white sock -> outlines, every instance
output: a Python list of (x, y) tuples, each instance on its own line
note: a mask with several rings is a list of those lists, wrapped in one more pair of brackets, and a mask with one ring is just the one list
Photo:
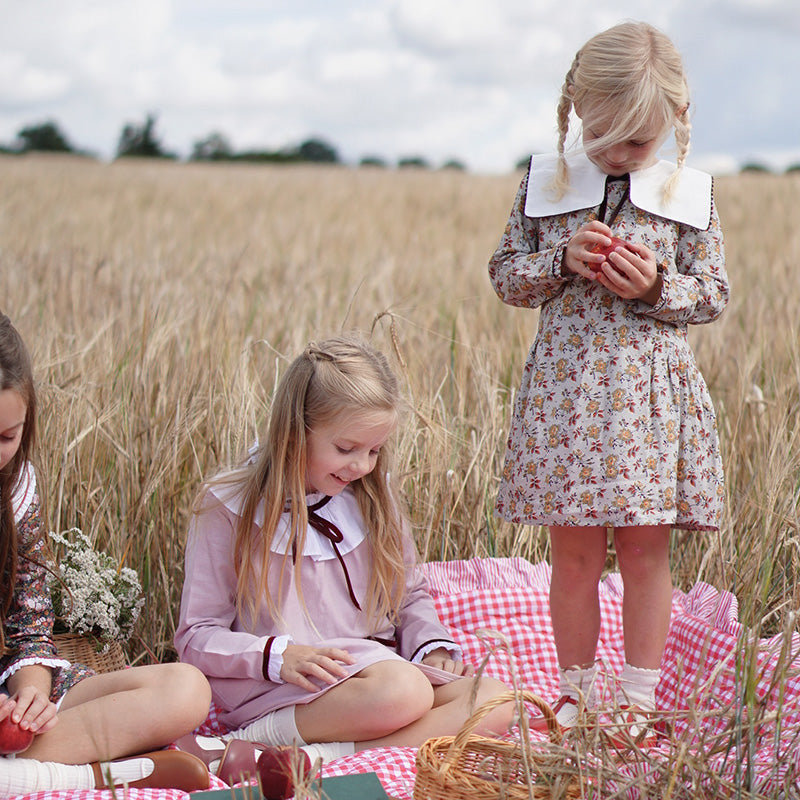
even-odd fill
[(342, 742), (308, 743), (304, 741), (296, 726), (294, 706), (288, 706), (270, 713), (247, 726), (222, 737), (226, 739), (242, 739), (259, 744), (274, 746), (286, 746), (295, 744), (308, 755), (312, 765), (320, 758), (324, 762), (355, 753), (355, 742)]
[(53, 762), (43, 762), (27, 758), (16, 758), (0, 757), (0, 797), (3, 798), (42, 791), (65, 790), (95, 790), (95, 779), (91, 764), (69, 765)]
[(595, 704), (595, 694), (594, 687), (597, 669), (595, 663), (591, 667), (586, 668), (559, 669), (559, 692), (561, 696), (568, 696), (577, 701), (576, 705), (569, 703), (563, 704), (556, 714), (556, 719), (562, 727), (571, 727), (575, 725), (577, 719), (579, 707), (582, 703), (585, 708), (592, 708)]
[(335, 759), (349, 755), (353, 755), (355, 751), (355, 742), (325, 742), (321, 743), (304, 744), (299, 748), (307, 754), (312, 765), (313, 766), (317, 759), (321, 759), (324, 764)]
[(285, 746), (293, 743), (304, 744), (296, 726), (294, 706), (288, 706), (270, 713), (246, 726), (221, 737), (227, 740), (232, 739), (239, 739), (271, 746)]
[(618, 680), (618, 686), (616, 694), (617, 702), (620, 706), (635, 706), (645, 711), (652, 711), (656, 710), (655, 691), (661, 676), (661, 669), (651, 669), (641, 668), (625, 663)]
[(143, 779), (152, 774), (156, 766), (152, 759), (144, 757), (134, 757), (118, 761), (100, 763), (101, 773), (106, 784), (117, 786)]

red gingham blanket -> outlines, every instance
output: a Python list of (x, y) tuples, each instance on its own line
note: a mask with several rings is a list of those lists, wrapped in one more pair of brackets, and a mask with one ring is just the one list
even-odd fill
[[(769, 712), (780, 710), (780, 724), (767, 713), (750, 743), (732, 741), (730, 748), (713, 756), (715, 771), (741, 786), (746, 780), (752, 788), (768, 793), (779, 786), (797, 787), (800, 774), (800, 635), (761, 640), (756, 647), (745, 647), (749, 634), (738, 621), (737, 598), (700, 582), (687, 593), (674, 591), (672, 618), (657, 695), (660, 709), (692, 709), (696, 713), (675, 719), (675, 732), (689, 744), (724, 733), (731, 718), (759, 704)], [(546, 563), (532, 564), (520, 558), (423, 563), (440, 616), (464, 651), (464, 661), (478, 664), (487, 654), (487, 643), (477, 635), (481, 628), (499, 632), (506, 638), (510, 653), (499, 648), (487, 660), (485, 674), (511, 683), (513, 671), (519, 684), (551, 703), (558, 699), (557, 662), (550, 623), (548, 603), (550, 568)], [(325, 764), (324, 776), (375, 771), (390, 795), (404, 800), (412, 798), (415, 769), (414, 748), (380, 748), (362, 752)], [(611, 574), (600, 584), (602, 620), (597, 656), (611, 681), (622, 668), (624, 655), (621, 619), (622, 584), (619, 574)], [(110, 800), (110, 792), (51, 792), (27, 796), (39, 800)], [(132, 790), (130, 800), (189, 800), (178, 791)], [(222, 732), (213, 707), (201, 732)], [(637, 796), (624, 788), (627, 784), (623, 767), (619, 783), (625, 797)], [(212, 789), (226, 786), (213, 776)], [(700, 720), (700, 731), (691, 720)]]

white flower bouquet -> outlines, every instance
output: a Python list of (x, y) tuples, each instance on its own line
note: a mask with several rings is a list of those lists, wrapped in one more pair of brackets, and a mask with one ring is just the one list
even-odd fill
[(132, 569), (120, 566), (116, 559), (95, 550), (89, 537), (76, 527), (61, 533), (50, 532), (50, 538), (59, 555), (58, 572), (60, 579), (54, 575), (50, 578), (50, 592), (56, 617), (55, 631), (89, 636), (94, 639), (98, 650), (107, 651), (112, 642), (126, 640), (130, 636), (144, 604), (142, 589), (137, 573)]

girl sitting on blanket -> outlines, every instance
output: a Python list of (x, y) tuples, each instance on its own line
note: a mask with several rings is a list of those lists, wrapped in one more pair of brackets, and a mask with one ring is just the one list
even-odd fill
[[(415, 569), (414, 544), (389, 480), (390, 441), (398, 421), (400, 400), (397, 381), (384, 356), (357, 337), (345, 336), (309, 345), (289, 367), (276, 389), (266, 439), (243, 465), (216, 478), (201, 493), (189, 532), (180, 619), (175, 641), (181, 659), (199, 667), (209, 678), (215, 703), (223, 709), (219, 719), (234, 732), (221, 738), (187, 737), (178, 744), (203, 757), (224, 781), (235, 782), (244, 771), (259, 777), (267, 797), (292, 793), (280, 768), (283, 746), (298, 744), (305, 769), (318, 758), (328, 760), (377, 746), (417, 746), (431, 736), (455, 734), (469, 715), (473, 668), (462, 663), (460, 651), (438, 618), (424, 580)], [(512, 709), (503, 705), (485, 720), (484, 731), (506, 731)], [(476, 688), (478, 705), (507, 689), (501, 682), (483, 677)]]
[(208, 787), (208, 768), (194, 756), (173, 750), (148, 751), (163, 747), (201, 723), (208, 713), (211, 695), (207, 682), (197, 669), (183, 664), (143, 666), (97, 676), (84, 665), (73, 665), (58, 656), (52, 638), (53, 614), (48, 585), (45, 551), (35, 474), (29, 459), (34, 446), (36, 401), (30, 360), (24, 343), (7, 316), (0, 314), (0, 570), (3, 576), (0, 601), (0, 727), (9, 728), (20, 745), (0, 747), (2, 754), (25, 748), (13, 758), (0, 756), (0, 798), (48, 790), (79, 790), (119, 786), (175, 788), (187, 791)]

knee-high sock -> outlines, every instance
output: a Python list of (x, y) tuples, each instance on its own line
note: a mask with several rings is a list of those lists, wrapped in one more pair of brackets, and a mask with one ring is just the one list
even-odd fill
[(259, 744), (274, 746), (283, 746), (295, 744), (308, 755), (312, 763), (319, 757), (325, 762), (355, 753), (355, 744), (351, 742), (338, 742), (308, 743), (304, 741), (296, 726), (294, 706), (288, 706), (270, 713), (248, 725), (224, 736), (225, 739), (242, 739)]
[(0, 798), (4, 798), (41, 791), (64, 790), (89, 790), (95, 788), (95, 779), (91, 764), (70, 765), (53, 762), (44, 762), (26, 758), (16, 758), (0, 757)]

